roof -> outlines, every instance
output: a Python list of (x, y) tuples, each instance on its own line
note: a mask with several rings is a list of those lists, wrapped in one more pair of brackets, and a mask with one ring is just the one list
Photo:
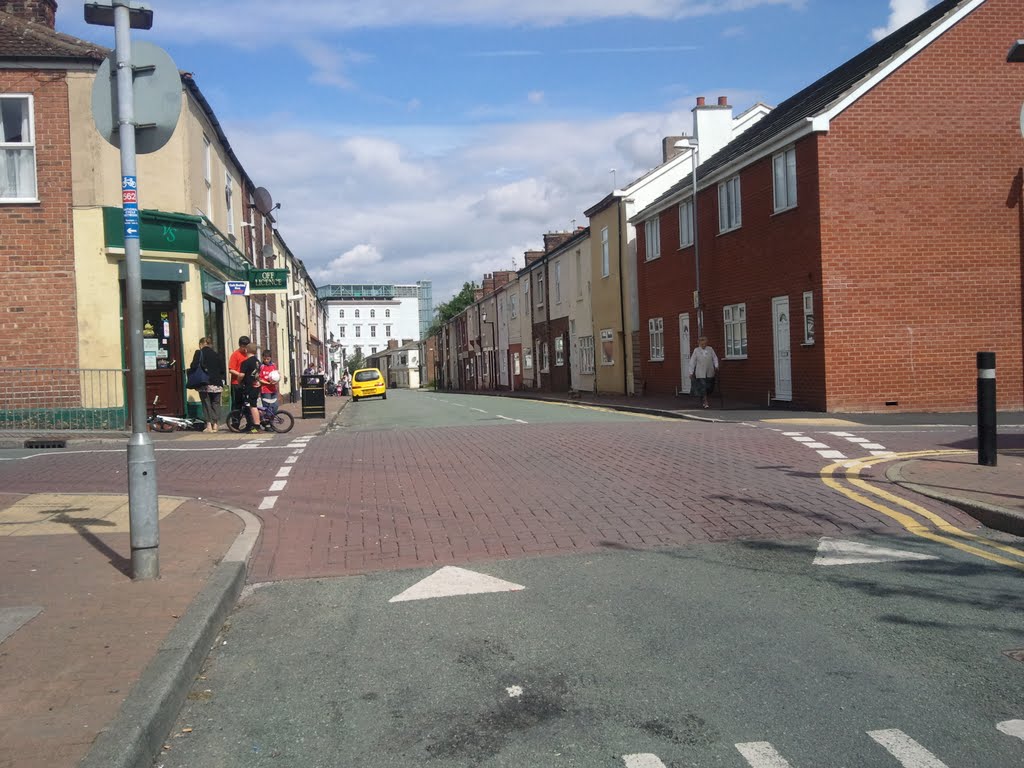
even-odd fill
[(550, 250), (544, 253), (533, 262), (516, 271), (517, 276), (521, 276), (542, 265), (552, 257), (558, 255), (580, 241), (590, 236), (590, 226), (585, 227), (578, 227), (576, 231), (566, 240)]
[(112, 51), (108, 48), (58, 32), (43, 24), (27, 21), (12, 14), (0, 11), (0, 61), (13, 60), (87, 60), (100, 62)]
[[(943, 0), (907, 24), (868, 48), (786, 100), (698, 167), (697, 172), (698, 179), (706, 178), (755, 149), (766, 144), (808, 118), (821, 114), (884, 64), (899, 54), (931, 27), (960, 6), (972, 0)], [(675, 184), (648, 206), (648, 210), (658, 207), (660, 203), (689, 187), (691, 179), (687, 178)]]

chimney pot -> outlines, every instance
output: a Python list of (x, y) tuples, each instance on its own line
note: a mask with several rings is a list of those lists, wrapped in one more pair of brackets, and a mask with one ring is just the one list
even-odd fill
[(13, 15), (24, 21), (35, 22), (54, 29), (57, 6), (56, 0), (0, 0), (0, 11)]
[(698, 96), (696, 102), (696, 106), (699, 107), (704, 107), (706, 102), (706, 100), (704, 96)]
[(728, 104), (728, 100), (726, 96), (719, 96), (718, 99), (718, 105), (721, 106), (727, 106)]

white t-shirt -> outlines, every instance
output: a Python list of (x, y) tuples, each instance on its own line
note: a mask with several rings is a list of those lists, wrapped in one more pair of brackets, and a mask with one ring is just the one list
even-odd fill
[(694, 375), (698, 378), (713, 378), (719, 366), (719, 360), (713, 349), (709, 346), (702, 348), (698, 346), (694, 349), (689, 362), (689, 371), (690, 375)]

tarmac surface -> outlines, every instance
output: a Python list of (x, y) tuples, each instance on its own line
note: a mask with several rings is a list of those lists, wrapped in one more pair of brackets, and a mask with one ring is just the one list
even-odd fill
[[(259, 534), (259, 520), (249, 512), (201, 500), (161, 496), (161, 579), (134, 583), (130, 577), (127, 496), (106, 494), (0, 494), (0, 768), (146, 765), (158, 753), (220, 627), (241, 593), (249, 557)], [(989, 526), (1019, 536), (1024, 535), (1024, 455), (1011, 451), (999, 454), (997, 467), (978, 466), (977, 457), (968, 453), (908, 460), (888, 467), (887, 478), (907, 489), (957, 506)], [(696, 409), (688, 398), (572, 398), (571, 403), (703, 421), (810, 421), (837, 426), (945, 424), (963, 426), (974, 424), (974, 414), (819, 414), (773, 410)], [(348, 398), (329, 398), (326, 421), (296, 419), (296, 436), (325, 430), (347, 404)], [(0, 448), (23, 448), (27, 436), (6, 434)], [(1000, 425), (1024, 425), (1024, 413), (1000, 413)], [(122, 444), (128, 435), (115, 433), (101, 437)], [(181, 433), (160, 438), (188, 440), (197, 436)], [(67, 435), (71, 445), (82, 436)]]

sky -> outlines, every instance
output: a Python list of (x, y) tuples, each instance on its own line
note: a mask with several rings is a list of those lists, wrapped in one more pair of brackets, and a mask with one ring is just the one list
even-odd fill
[[(699, 95), (712, 102), (725, 95), (737, 115), (759, 101), (773, 107), (933, 5), (934, 0), (305, 0), (148, 0), (154, 15), (153, 29), (132, 34), (168, 50), (179, 69), (193, 73), (249, 177), (272, 193), (280, 235), (318, 283), (433, 283), (434, 303), (448, 300), (467, 281), (479, 282), (485, 272), (523, 267), (523, 251), (542, 248), (542, 234), (587, 225), (583, 211), (661, 162), (661, 138), (692, 133), (692, 109)], [(57, 30), (113, 47), (113, 29), (85, 25), (81, 3), (60, 0)]]

